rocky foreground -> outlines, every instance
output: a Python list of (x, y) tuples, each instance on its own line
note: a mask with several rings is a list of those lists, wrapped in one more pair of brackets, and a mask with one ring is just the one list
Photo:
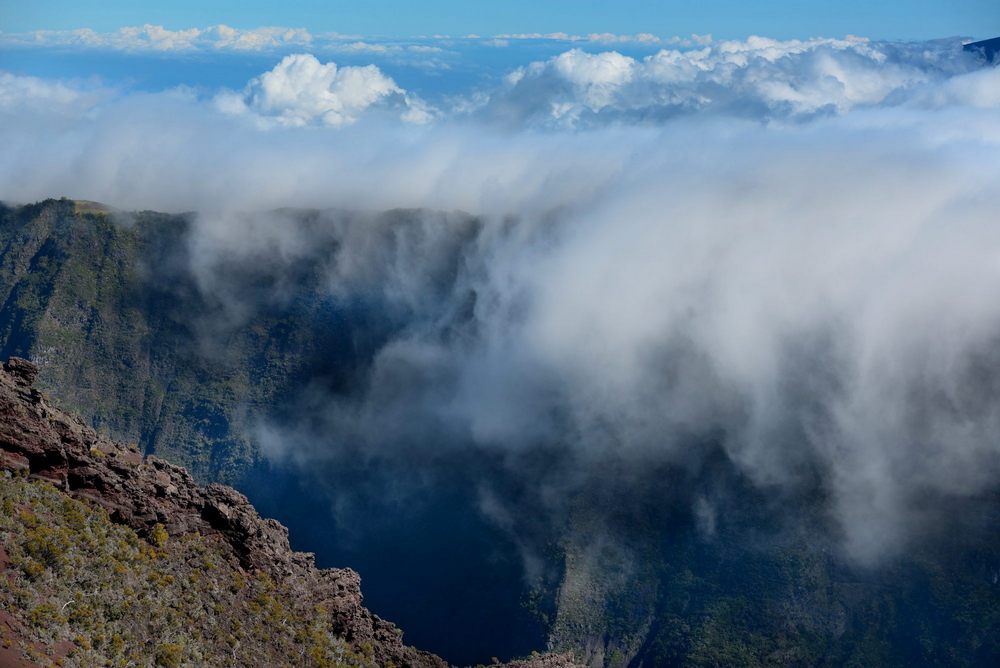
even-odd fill
[[(400, 630), (363, 607), (359, 575), (351, 569), (317, 569), (312, 555), (291, 550), (287, 529), (274, 520), (261, 518), (244, 496), (224, 485), (199, 486), (186, 470), (155, 457), (143, 457), (135, 446), (106, 439), (77, 418), (50, 406), (33, 384), (38, 369), (26, 360), (11, 357), (0, 372), (0, 470), (4, 470), (4, 523), (0, 547), (0, 584), (10, 601), (0, 622), (3, 638), (0, 665), (49, 661), (67, 665), (91, 665), (95, 658), (107, 656), (106, 665), (267, 665), (446, 667), (443, 659), (403, 644)], [(128, 636), (120, 620), (125, 617), (133, 634), (166, 633), (183, 619), (199, 624), (198, 643), (169, 642), (161, 638), (146, 638), (144, 644), (126, 648)], [(569, 656), (543, 655), (507, 664), (513, 668), (570, 668), (575, 665)], [(111, 583), (92, 580), (104, 564), (110, 564), (108, 580), (115, 577), (115, 602), (98, 610)], [(39, 591), (54, 592), (71, 585), (66, 603), (40, 602)], [(150, 602), (169, 597), (175, 603), (162, 615), (149, 614)], [(262, 637), (275, 638), (265, 646), (253, 648)], [(150, 580), (165, 594), (148, 593)], [(104, 554), (105, 545), (114, 545), (114, 554)]]

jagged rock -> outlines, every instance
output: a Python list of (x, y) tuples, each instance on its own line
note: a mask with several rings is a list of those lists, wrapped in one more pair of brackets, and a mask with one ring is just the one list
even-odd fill
[[(286, 528), (275, 520), (261, 518), (245, 496), (222, 484), (198, 485), (186, 469), (153, 456), (143, 458), (135, 446), (113, 441), (99, 434), (77, 418), (52, 407), (33, 386), (38, 367), (22, 358), (9, 358), (0, 375), (0, 468), (51, 482), (75, 497), (84, 498), (105, 508), (113, 521), (129, 526), (141, 536), (149, 537), (158, 523), (171, 535), (193, 532), (220, 535), (237, 565), (249, 571), (263, 571), (291, 586), (301, 599), (314, 605), (323, 604), (332, 617), (332, 625), (351, 645), (371, 647), (378, 665), (441, 667), (448, 665), (437, 656), (404, 645), (398, 628), (364, 608), (359, 575), (351, 569), (316, 569), (313, 554), (292, 551)], [(511, 668), (571, 668), (575, 665), (569, 656), (541, 655), (509, 664)]]
[(38, 373), (38, 367), (28, 360), (17, 357), (11, 357), (4, 365), (4, 370), (13, 377), (19, 385), (30, 387), (33, 385)]

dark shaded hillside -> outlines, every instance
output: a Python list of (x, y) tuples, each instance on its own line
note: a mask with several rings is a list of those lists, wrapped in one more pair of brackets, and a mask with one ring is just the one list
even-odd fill
[[(823, 514), (809, 510), (809, 500), (762, 493), (731, 479), (723, 489), (717, 478), (726, 465), (719, 463), (710, 470), (683, 477), (664, 469), (633, 476), (630, 489), (594, 485), (591, 496), (580, 499), (562, 543), (566, 569), (557, 596), (557, 615), (551, 631), (554, 646), (583, 650), (591, 665), (640, 667), (665, 666), (994, 666), (1000, 656), (1000, 498), (993, 494), (945, 509), (951, 520), (901, 554), (876, 565), (861, 566), (843, 559)], [(714, 490), (718, 512), (710, 518), (684, 505), (684, 500)]]
[[(28, 356), (41, 366), (40, 383), (66, 406), (90, 417), (95, 426), (119, 437), (137, 442), (144, 452), (158, 454), (189, 467), (198, 479), (235, 482), (260, 458), (249, 434), (248, 416), (272, 409), (291, 389), (323, 373), (345, 374), (360, 342), (350, 338), (334, 305), (315, 290), (315, 269), (304, 265), (295, 280), (297, 293), (284, 303), (262, 301), (253, 313), (224, 316), (231, 305), (200, 289), (187, 245), (188, 217), (149, 213), (117, 214), (65, 200), (51, 200), (32, 206), (0, 209), (0, 330), (3, 354)], [(278, 278), (265, 272), (233, 277), (233, 284), (247, 291), (267, 291)]]

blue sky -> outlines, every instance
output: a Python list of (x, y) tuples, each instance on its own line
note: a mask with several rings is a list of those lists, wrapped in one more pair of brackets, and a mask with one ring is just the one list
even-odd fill
[(312, 0), (279, 3), (268, 0), (217, 1), (191, 0), (158, 1), (112, 0), (85, 2), (70, 0), (3, 0), (0, 4), (0, 31), (11, 32), (83, 28), (107, 31), (126, 25), (153, 23), (175, 29), (223, 23), (242, 28), (275, 25), (369, 35), (408, 36), (439, 33), (445, 34), (527, 32), (649, 32), (661, 35), (709, 33), (721, 38), (740, 38), (754, 33), (780, 38), (856, 34), (885, 39), (917, 39), (961, 35), (979, 38), (1000, 35), (1000, 5), (994, 0), (878, 0), (811, 1), (793, 0), (709, 0), (698, 2), (670, 0), (429, 0), (418, 4), (407, 0), (373, 0), (347, 3)]

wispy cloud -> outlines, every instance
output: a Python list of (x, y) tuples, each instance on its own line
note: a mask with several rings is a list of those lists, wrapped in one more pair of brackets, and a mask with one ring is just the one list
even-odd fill
[(120, 28), (114, 32), (98, 32), (88, 28), (61, 31), (41, 30), (29, 33), (5, 33), (0, 36), (0, 43), (10, 46), (62, 47), (136, 51), (180, 52), (213, 49), (217, 50), (258, 51), (293, 46), (305, 46), (312, 43), (313, 38), (307, 29), (299, 28), (265, 27), (253, 29), (239, 29), (224, 25), (178, 30), (170, 30), (160, 25), (146, 24), (142, 26)]
[(172, 52), (224, 50), (241, 51), (264, 51), (307, 46), (315, 48), (349, 50), (353, 45), (356, 49), (419, 50), (441, 49), (441, 45), (457, 41), (478, 42), (499, 45), (513, 41), (536, 41), (602, 44), (696, 46), (711, 43), (711, 36), (699, 36), (662, 38), (650, 33), (625, 34), (597, 33), (580, 35), (561, 32), (504, 34), (489, 36), (470, 34), (459, 37), (439, 34), (415, 37), (410, 40), (327, 32), (314, 34), (305, 28), (265, 27), (239, 29), (224, 24), (176, 30), (167, 29), (161, 25), (145, 24), (141, 26), (127, 26), (111, 32), (99, 32), (89, 28), (69, 30), (40, 30), (27, 33), (0, 33), (0, 43), (9, 46), (59, 47), (66, 48)]
[(20, 76), (0, 71), (0, 109), (10, 110), (19, 108), (24, 109), (28, 108), (47, 109), (55, 111), (87, 109), (92, 107), (102, 96), (98, 90), (89, 90), (77, 84), (27, 76)]
[(620, 34), (610, 33), (573, 34), (562, 32), (552, 32), (548, 33), (509, 33), (496, 35), (491, 39), (504, 41), (517, 40), (549, 41), (574, 43), (579, 42), (601, 44), (622, 44), (688, 46), (704, 46), (712, 43), (712, 36), (692, 34), (688, 37), (675, 36), (663, 38), (651, 33)]

